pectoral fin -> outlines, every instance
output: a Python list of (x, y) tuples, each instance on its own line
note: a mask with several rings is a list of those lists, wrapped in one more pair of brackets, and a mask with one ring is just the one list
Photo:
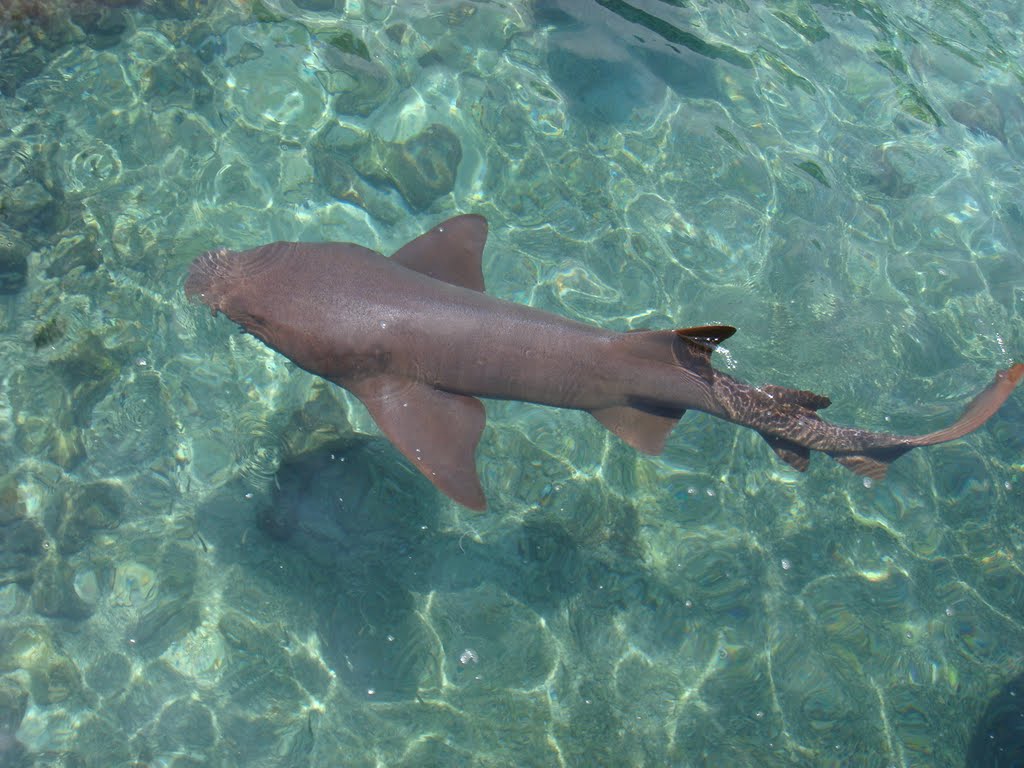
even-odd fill
[(357, 385), (338, 382), (354, 393), (364, 404), (383, 433), (415, 467), (441, 491), (462, 505), (477, 510), (486, 509), (486, 501), (476, 470), (475, 452), (487, 417), (483, 405), (477, 398), (443, 392), (425, 384), (394, 376), (380, 376), (360, 381)]

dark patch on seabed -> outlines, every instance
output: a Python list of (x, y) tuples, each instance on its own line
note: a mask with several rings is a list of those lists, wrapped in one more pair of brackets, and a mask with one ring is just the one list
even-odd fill
[[(571, 605), (573, 613), (607, 615), (633, 596), (680, 615), (672, 620), (684, 621), (683, 599), (654, 575), (636, 571), (638, 514), (630, 506), (619, 507), (607, 524), (611, 532), (605, 547), (586, 547), (550, 514), (539, 511), (484, 543), (466, 531), (445, 530), (436, 505), (421, 501), (435, 496), (431, 484), (408, 466), (394, 462), (392, 450), (382, 438), (361, 439), (329, 444), (286, 460), (277, 472), (271, 503), (257, 514), (257, 524), (264, 533), (297, 554), (300, 562), (315, 562), (316, 570), (298, 578), (311, 580), (298, 591), (308, 594), (318, 582), (334, 584), (332, 598), (317, 607), (325, 654), (353, 694), (372, 690), (375, 700), (414, 699), (437, 664), (428, 635), (438, 630), (425, 626), (413, 597), (433, 592), (450, 596), (481, 589), (513, 598), (502, 603), (511, 622), (527, 623), (525, 605), (552, 619)], [(534, 668), (519, 671), (535, 684), (542, 683), (555, 660), (548, 650), (538, 649)], [(234, 547), (211, 518), (203, 534), (226, 551)], [(586, 585), (600, 581), (609, 588), (591, 591)], [(452, 669), (455, 675), (468, 674), (463, 664)]]
[(1024, 675), (1019, 675), (1007, 683), (999, 693), (991, 699), (976, 725), (968, 748), (964, 768), (1021, 768), (1024, 764)]

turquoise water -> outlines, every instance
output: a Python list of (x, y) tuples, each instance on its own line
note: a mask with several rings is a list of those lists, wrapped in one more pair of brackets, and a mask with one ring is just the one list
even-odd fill
[(185, 300), (181, 286), (192, 258), (215, 245), (241, 249), (277, 239), (354, 241), (388, 253), (453, 213), (479, 211), (491, 221), (483, 268), (491, 294), (618, 329), (728, 323), (740, 329), (715, 364), (741, 378), (828, 393), (830, 419), (863, 427), (921, 433), (947, 424), (998, 369), (1024, 357), (1024, 20), (1019, 2), (726, 2), (704, 6), (655, 1), (444, 2), (176, 0), (63, 7), (17, 0), (0, 13), (0, 766), (959, 766), (985, 702), (1024, 667), (1024, 397), (1018, 392), (986, 427), (963, 441), (910, 453), (873, 487), (818, 455), (804, 476), (779, 463), (756, 434), (696, 413), (684, 416), (660, 458), (637, 455), (585, 415), (514, 403), (490, 403), (478, 464), (491, 509), (476, 515), (442, 498), (381, 439), (361, 406)]

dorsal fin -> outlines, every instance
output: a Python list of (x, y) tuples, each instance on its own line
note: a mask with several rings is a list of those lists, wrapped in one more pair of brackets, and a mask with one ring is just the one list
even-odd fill
[(455, 285), (482, 292), (485, 290), (482, 269), (482, 253), (487, 237), (487, 223), (485, 217), (475, 214), (467, 214), (450, 218), (405, 245), (392, 255), (392, 259), (411, 269), (433, 278)]

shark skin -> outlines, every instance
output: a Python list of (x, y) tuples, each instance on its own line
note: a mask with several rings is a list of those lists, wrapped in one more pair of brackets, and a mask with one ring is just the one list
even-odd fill
[(277, 242), (245, 251), (211, 250), (194, 260), (185, 284), (186, 295), (221, 313), (303, 369), (349, 390), (364, 404), (383, 433), (440, 491), (469, 508), (483, 511), (487, 503), (476, 471), (475, 452), (486, 420), (481, 398), (515, 400), (586, 411), (628, 444), (647, 454), (660, 454), (669, 433), (686, 410), (695, 409), (758, 431), (781, 459), (802, 472), (808, 468), (811, 450), (824, 453), (854, 472), (880, 481), (892, 461), (913, 448), (955, 440), (979, 428), (999, 409), (1024, 375), (1024, 363), (1000, 371), (951, 426), (922, 436), (902, 436), (840, 426), (823, 420), (817, 412), (830, 404), (828, 397), (775, 385), (754, 387), (711, 367), (712, 351), (736, 331), (732, 326), (708, 326), (662, 331), (614, 332), (487, 295), (480, 263), (488, 229), (484, 217), (470, 214), (453, 217), (406, 244), (390, 258), (356, 244)]

